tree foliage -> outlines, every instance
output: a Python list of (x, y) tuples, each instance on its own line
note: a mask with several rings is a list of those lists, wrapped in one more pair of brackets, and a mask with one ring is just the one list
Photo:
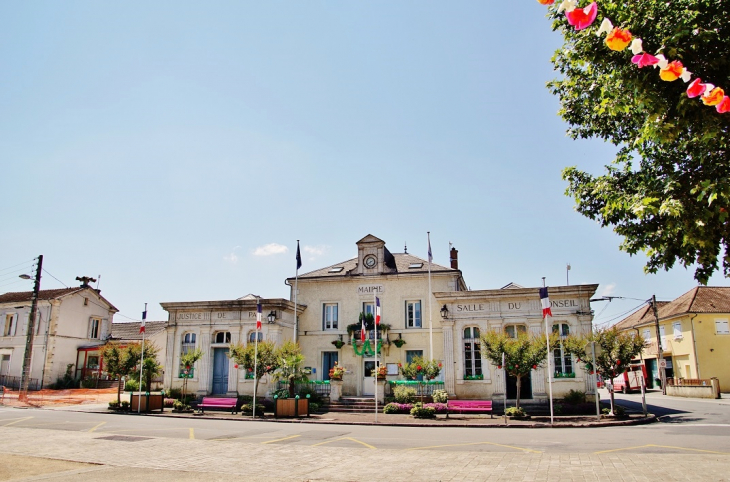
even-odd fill
[[(520, 407), (520, 398), (521, 380), (543, 364), (547, 358), (547, 347), (545, 335), (537, 336), (520, 333), (515, 339), (503, 331), (489, 331), (481, 335), (482, 356), (498, 367), (502, 368), (502, 355), (505, 354), (505, 363), (504, 367), (508, 375), (515, 377), (517, 381), (517, 388), (516, 407)], [(557, 337), (551, 337), (551, 347), (557, 346)]]
[[(730, 160), (728, 150), (729, 114), (722, 114), (685, 94), (688, 85), (681, 81), (663, 82), (654, 67), (638, 68), (631, 62), (631, 51), (612, 52), (595, 33), (598, 21), (590, 28), (578, 32), (568, 25), (563, 15), (552, 9), (553, 28), (562, 32), (565, 45), (553, 55), (553, 63), (562, 76), (547, 86), (561, 101), (560, 115), (570, 124), (569, 135), (574, 138), (601, 138), (617, 146), (617, 156), (602, 175), (595, 176), (574, 167), (564, 169), (563, 178), (568, 181), (567, 195), (574, 197), (577, 211), (605, 227), (610, 227), (623, 238), (620, 248), (632, 255), (642, 251), (649, 257), (644, 271), (668, 270), (678, 263), (686, 267), (696, 264), (695, 279), (704, 284), (716, 270), (724, 248), (723, 269), (726, 278), (730, 273), (730, 224), (727, 219), (730, 208)], [(689, 0), (626, 2), (606, 0), (599, 4), (601, 14), (642, 40), (646, 52), (682, 62), (684, 66), (704, 81), (730, 90), (730, 7), (725, 0)]]
[(273, 379), (279, 381), (286, 381), (288, 385), (289, 395), (293, 398), (295, 389), (295, 384), (298, 382), (308, 381), (307, 373), (305, 373), (303, 366), (305, 358), (301, 353), (301, 349), (299, 345), (291, 341), (286, 341), (277, 351), (277, 368), (273, 374)]
[[(611, 380), (629, 370), (631, 360), (638, 356), (646, 344), (643, 339), (637, 332), (620, 332), (616, 327), (599, 330), (585, 336), (570, 336), (563, 340), (564, 349), (586, 363), (586, 371), (595, 371), (605, 380)], [(595, 341), (597, 354), (595, 362), (592, 358), (592, 351), (588, 344)], [(614, 395), (611, 391), (610, 396), (612, 414), (614, 407)]]
[(260, 341), (257, 348), (255, 343), (249, 343), (245, 345), (241, 343), (230, 345), (228, 356), (234, 360), (239, 366), (247, 371), (252, 373), (256, 380), (254, 397), (258, 388), (258, 382), (264, 375), (274, 372), (278, 366), (278, 354), (274, 343), (270, 341)]

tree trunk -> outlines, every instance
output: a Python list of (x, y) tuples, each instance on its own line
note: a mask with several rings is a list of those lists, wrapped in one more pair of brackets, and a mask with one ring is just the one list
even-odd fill
[[(520, 401), (521, 381), (521, 375), (517, 375), (516, 378), (516, 408), (519, 409), (520, 407)], [(505, 388), (506, 390), (506, 385)]]
[(614, 391), (612, 383), (611, 386), (612, 387), (609, 391), (610, 399), (610, 411), (609, 415), (612, 416), (614, 416), (615, 415), (614, 410)]
[(117, 401), (120, 405), (121, 401), (121, 395), (122, 383), (123, 381), (121, 376), (119, 376), (118, 385), (118, 391), (117, 396), (118, 394), (118, 399)]

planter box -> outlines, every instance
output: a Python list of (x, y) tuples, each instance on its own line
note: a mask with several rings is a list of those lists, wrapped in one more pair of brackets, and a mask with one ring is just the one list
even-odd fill
[(284, 417), (292, 417), (309, 416), (309, 399), (303, 398), (298, 399), (294, 398), (290, 398), (286, 399), (277, 399), (275, 407), (275, 418)]
[[(164, 411), (164, 395), (160, 394), (130, 393), (130, 411), (135, 412), (139, 411), (144, 412), (148, 412), (154, 410)], [(138, 406), (140, 407), (138, 411)]]

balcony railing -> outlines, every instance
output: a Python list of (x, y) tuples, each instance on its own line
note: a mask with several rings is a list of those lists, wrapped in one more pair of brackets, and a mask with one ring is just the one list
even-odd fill
[[(330, 395), (331, 387), (328, 381), (308, 381), (310, 382), (299, 383), (295, 383), (295, 393), (299, 393), (302, 389), (306, 388), (314, 392), (323, 397), (329, 397)], [(278, 381), (277, 384), (277, 390), (288, 389), (288, 382), (284, 381)]]
[(416, 390), (416, 397), (427, 397), (432, 396), (434, 390), (444, 390), (445, 388), (444, 382), (440, 381), (430, 381), (408, 380), (392, 380), (387, 383), (385, 391), (385, 396), (392, 396), (394, 388), (397, 386), (403, 385)]

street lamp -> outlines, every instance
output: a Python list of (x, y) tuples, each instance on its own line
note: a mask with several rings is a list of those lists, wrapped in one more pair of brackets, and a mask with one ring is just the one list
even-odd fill
[(442, 319), (448, 319), (449, 311), (446, 305), (443, 305), (443, 306), (440, 311), (440, 312)]
[(268, 323), (271, 324), (275, 323), (276, 317), (276, 313), (273, 309), (267, 316)]

